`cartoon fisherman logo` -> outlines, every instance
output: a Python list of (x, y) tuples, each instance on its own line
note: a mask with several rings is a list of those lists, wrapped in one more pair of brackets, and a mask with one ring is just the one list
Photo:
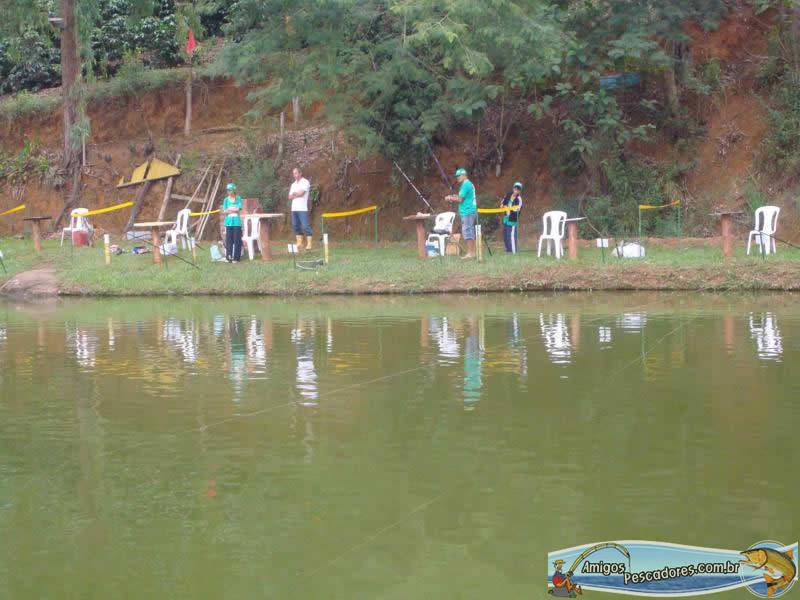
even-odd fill
[(763, 573), (764, 585), (759, 586), (755, 585), (747, 588), (756, 596), (770, 598), (781, 596), (791, 588), (797, 578), (797, 570), (793, 547), (786, 550), (781, 550), (782, 544), (775, 542), (759, 542), (740, 554), (744, 557), (739, 563)]
[(564, 561), (559, 559), (553, 562), (555, 572), (551, 579), (554, 587), (548, 590), (551, 595), (558, 597), (567, 597), (574, 598), (578, 595), (582, 595), (582, 590), (580, 586), (573, 583), (571, 579), (573, 574), (570, 570), (566, 575), (562, 573), (563, 569)]

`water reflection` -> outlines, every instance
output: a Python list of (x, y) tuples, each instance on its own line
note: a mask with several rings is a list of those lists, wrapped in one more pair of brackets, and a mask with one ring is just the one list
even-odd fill
[(610, 347), (613, 338), (612, 335), (612, 331), (611, 327), (602, 326), (598, 328), (598, 341), (605, 349)]
[(84, 369), (93, 369), (96, 364), (96, 358), (98, 342), (98, 338), (96, 332), (75, 326), (66, 330), (67, 346), (73, 348), (74, 355), (77, 363)]
[(643, 312), (628, 312), (621, 314), (617, 321), (617, 327), (625, 332), (637, 333), (643, 331), (647, 323), (647, 315)]
[(565, 314), (548, 314), (546, 317), (542, 312), (539, 316), (539, 320), (541, 335), (544, 342), (545, 349), (551, 360), (555, 364), (568, 364), (571, 362), (572, 348), (570, 341), (570, 336)]
[[(181, 355), (184, 362), (188, 364), (193, 364), (197, 362), (199, 354), (199, 342), (196, 327), (196, 322), (193, 320), (186, 321), (175, 318), (170, 318), (165, 320), (162, 326), (162, 339), (168, 346)], [(113, 329), (109, 336), (110, 344), (113, 337)]]
[(429, 327), (429, 335), (435, 342), (438, 349), (439, 362), (444, 365), (449, 364), (454, 364), (460, 357), (460, 349), (456, 334), (450, 323), (449, 317), (433, 316), (428, 319)]
[(475, 317), (467, 319), (466, 332), (464, 343), (464, 400), (464, 410), (473, 410), (481, 399), (482, 376), (482, 367), (485, 349), (483, 341), (483, 320)]
[[(267, 344), (265, 337), (264, 326), (255, 317), (251, 317), (249, 327), (247, 334), (247, 343), (248, 371), (253, 374), (262, 374), (266, 373), (267, 361)], [(268, 337), (271, 344), (271, 332)]]
[(773, 313), (767, 312), (757, 316), (751, 312), (749, 316), (749, 327), (751, 338), (755, 340), (759, 358), (763, 360), (781, 361), (783, 353), (783, 346), (781, 334), (777, 324), (777, 319)]
[(314, 362), (314, 356), (315, 322), (311, 319), (300, 318), (291, 332), (291, 341), (295, 348), (296, 358), (296, 388), (301, 398), (301, 404), (305, 406), (318, 406), (317, 374)]

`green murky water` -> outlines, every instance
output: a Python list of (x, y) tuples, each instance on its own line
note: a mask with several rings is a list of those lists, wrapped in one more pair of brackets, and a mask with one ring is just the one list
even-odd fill
[(790, 543), (797, 538), (797, 432), (800, 421), (800, 304), (797, 296), (585, 295), (299, 300), (143, 300), (66, 302), (49, 305), (0, 305), (0, 596), (9, 598), (544, 598), (547, 551), (605, 539), (650, 539), (725, 548), (742, 548), (767, 537)]

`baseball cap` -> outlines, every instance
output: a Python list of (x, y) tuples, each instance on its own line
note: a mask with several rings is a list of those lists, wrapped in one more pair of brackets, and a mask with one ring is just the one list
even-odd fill
[(236, 185), (233, 183), (228, 183), (226, 187), (227, 191), (232, 191), (236, 190)]
[(513, 188), (519, 188), (521, 191), (523, 188), (523, 187), (522, 183), (518, 182), (516, 182), (513, 184)]
[(464, 175), (467, 175), (467, 173), (466, 169), (462, 168), (458, 168), (455, 173), (455, 175), (456, 177)]

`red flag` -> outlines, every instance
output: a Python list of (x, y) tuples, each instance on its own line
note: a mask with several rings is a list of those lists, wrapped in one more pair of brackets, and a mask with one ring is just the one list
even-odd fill
[(189, 28), (188, 33), (188, 37), (186, 47), (186, 52), (188, 56), (192, 56), (197, 44), (195, 38), (192, 28)]

